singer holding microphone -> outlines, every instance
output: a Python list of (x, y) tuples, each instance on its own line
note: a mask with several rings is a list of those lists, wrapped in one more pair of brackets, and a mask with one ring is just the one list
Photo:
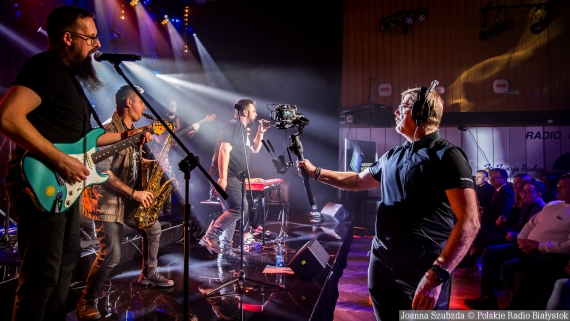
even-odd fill
[(365, 190), (381, 186), (382, 200), (376, 215), (376, 234), (372, 244), (368, 274), (368, 286), (377, 320), (399, 320), (399, 310), (448, 310), (451, 282), (451, 272), (467, 252), (479, 228), (477, 205), (470, 167), (463, 151), (440, 137), (438, 129), (443, 112), (443, 99), (432, 89), (438, 84), (435, 80), (429, 90), (425, 87), (403, 91), (401, 104), (394, 113), (396, 117), (396, 131), (407, 139), (406, 144), (392, 148), (370, 167), (360, 173), (348, 172), (338, 172), (317, 167), (307, 160), (297, 162), (299, 171), (303, 168), (314, 179), (341, 189), (354, 191)]
[[(85, 95), (83, 88), (93, 91), (103, 88), (104, 84), (98, 77), (92, 65), (91, 55), (100, 47), (93, 13), (80, 7), (63, 6), (54, 8), (46, 17), (45, 26), (48, 36), (48, 50), (32, 57), (24, 64), (12, 86), (0, 101), (0, 131), (17, 145), (8, 161), (6, 179), (7, 193), (15, 213), (19, 216), (18, 239), (21, 261), (12, 320), (66, 320), (65, 304), (73, 271), (81, 255), (79, 217), (81, 210), (81, 202), (76, 202), (62, 213), (47, 213), (36, 208), (26, 190), (27, 184), (21, 175), (20, 164), (24, 153), (28, 151), (51, 165), (67, 183), (83, 182), (90, 173), (83, 163), (55, 147), (53, 143), (73, 143), (79, 141), (91, 129), (90, 116), (95, 114)], [(107, 145), (121, 140), (121, 133), (109, 133), (98, 136), (97, 146)], [(140, 130), (130, 131), (128, 135), (137, 134)], [(150, 136), (143, 136), (143, 142), (149, 140)]]
[(212, 252), (218, 253), (218, 259), (233, 261), (238, 261), (240, 257), (232, 252), (232, 239), (236, 223), (242, 216), (242, 201), (244, 206), (244, 213), (248, 213), (248, 206), (245, 193), (242, 193), (241, 183), (238, 177), (240, 173), (248, 170), (248, 162), (250, 153), (258, 153), (262, 145), (262, 141), (265, 131), (270, 127), (268, 120), (259, 120), (257, 132), (253, 142), (250, 141), (246, 128), (254, 124), (257, 116), (255, 102), (250, 99), (241, 99), (234, 104), (235, 112), (234, 119), (225, 124), (218, 137), (209, 173), (214, 178), (218, 177), (218, 183), (228, 194), (228, 200), (219, 199), (224, 211), (220, 217), (213, 223), (199, 243)]

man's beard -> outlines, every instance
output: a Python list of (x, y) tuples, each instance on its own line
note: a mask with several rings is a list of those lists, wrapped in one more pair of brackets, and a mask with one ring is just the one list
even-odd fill
[(81, 58), (80, 54), (76, 52), (69, 62), (69, 67), (84, 87), (86, 87), (88, 91), (96, 91), (104, 87), (105, 83), (99, 78), (93, 66), (92, 61), (90, 56), (84, 57), (86, 58)]

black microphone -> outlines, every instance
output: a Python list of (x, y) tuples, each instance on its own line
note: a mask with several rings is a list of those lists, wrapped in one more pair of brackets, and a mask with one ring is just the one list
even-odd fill
[(116, 62), (125, 61), (139, 61), (141, 60), (141, 56), (136, 55), (132, 54), (114, 54), (108, 53), (96, 52), (93, 56), (95, 60), (99, 62), (104, 61)]

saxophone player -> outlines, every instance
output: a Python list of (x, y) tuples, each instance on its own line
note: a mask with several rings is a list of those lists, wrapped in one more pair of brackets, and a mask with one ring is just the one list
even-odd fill
[[(116, 265), (121, 261), (121, 244), (123, 225), (138, 229), (142, 237), (142, 248), (143, 258), (142, 271), (138, 280), (139, 284), (161, 287), (170, 287), (174, 285), (173, 281), (165, 278), (157, 272), (157, 257), (161, 232), (161, 227), (158, 221), (151, 227), (147, 229), (140, 229), (130, 216), (141, 204), (148, 208), (153, 202), (153, 194), (142, 189), (141, 178), (141, 167), (150, 167), (153, 161), (141, 157), (142, 145), (130, 147), (121, 151), (98, 164), (99, 172), (108, 174), (109, 178), (96, 192), (92, 203), (97, 205), (84, 211), (84, 214), (94, 220), (100, 248), (96, 258), (91, 267), (82, 295), (77, 304), (77, 313), (81, 319), (91, 320), (100, 318), (96, 300), (105, 280)], [(143, 102), (129, 86), (125, 85), (118, 89), (115, 95), (116, 110), (109, 123), (105, 125), (106, 132), (117, 132), (124, 133), (124, 137), (128, 136), (127, 131), (134, 129), (133, 123), (140, 120), (143, 112), (146, 108)], [(152, 139), (151, 133), (146, 133), (148, 139)], [(143, 92), (141, 88), (137, 87), (138, 91)]]

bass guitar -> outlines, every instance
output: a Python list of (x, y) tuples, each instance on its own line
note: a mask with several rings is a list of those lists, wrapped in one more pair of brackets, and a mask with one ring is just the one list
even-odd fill
[(97, 170), (95, 165), (120, 151), (138, 143), (144, 133), (149, 132), (159, 135), (167, 130), (158, 122), (153, 122), (152, 127), (99, 150), (96, 144), (98, 138), (106, 131), (102, 128), (97, 128), (90, 131), (82, 138), (74, 143), (55, 143), (54, 146), (64, 153), (77, 159), (86, 166), (90, 173), (86, 180), (73, 184), (67, 183), (53, 165), (28, 152), (25, 153), (21, 162), (21, 172), (23, 177), (28, 183), (29, 187), (28, 192), (37, 208), (45, 212), (58, 213), (65, 211), (79, 199), (84, 189), (92, 185), (103, 184), (108, 178), (108, 174), (100, 174)]

